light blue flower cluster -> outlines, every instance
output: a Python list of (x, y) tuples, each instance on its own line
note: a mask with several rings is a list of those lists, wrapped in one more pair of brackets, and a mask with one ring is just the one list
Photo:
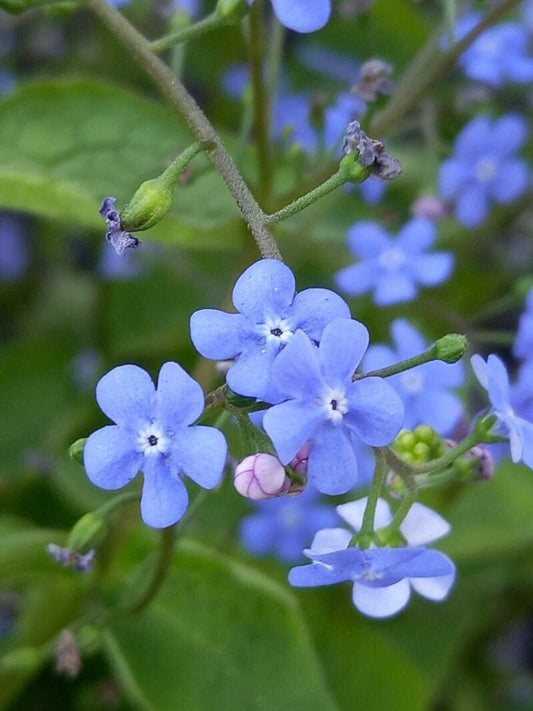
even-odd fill
[[(426, 548), (425, 544), (435, 541), (448, 533), (450, 527), (443, 518), (423, 505), (415, 503), (399, 527), (406, 544), (398, 547), (373, 547), (364, 549), (351, 545), (354, 534), (361, 529), (367, 499), (363, 499), (338, 506), (337, 513), (354, 529), (332, 528), (319, 531), (314, 538), (311, 548), (304, 551), (311, 564), (294, 568), (289, 572), (289, 582), (296, 587), (312, 587), (330, 585), (348, 581), (353, 583), (352, 599), (355, 606), (361, 613), (374, 618), (390, 617), (402, 610), (409, 601), (411, 589), (430, 600), (439, 602), (447, 596), (455, 580), (455, 567), (451, 560), (442, 553)], [(390, 508), (384, 500), (379, 499), (374, 524), (378, 530), (390, 524), (392, 520)]]
[(525, 142), (527, 134), (527, 125), (523, 118), (514, 114), (508, 114), (496, 120), (492, 120), (486, 116), (477, 116), (463, 127), (456, 140), (454, 155), (442, 163), (439, 176), (440, 195), (443, 199), (454, 203), (456, 218), (463, 224), (469, 227), (479, 226), (487, 216), (490, 200), (503, 205), (518, 199), (526, 190), (529, 182), (529, 172), (527, 162), (514, 156)]
[[(491, 27), (484, 31), (462, 54), (459, 60), (459, 64), (470, 79), (488, 84), (497, 88), (507, 82), (522, 83), (533, 82), (533, 58), (529, 53), (529, 40), (526, 27), (516, 22), (506, 22)], [(471, 13), (463, 18), (456, 24), (455, 33), (456, 40), (462, 40), (480, 21), (483, 17), (477, 13)]]
[[(321, 29), (328, 21), (331, 11), (331, 0), (272, 0), (272, 5), (275, 13), (279, 21), (289, 29), (302, 33), (308, 33)], [(255, 0), (247, 0), (251, 6)]]
[(372, 290), (375, 303), (379, 305), (388, 305), (400, 302), (413, 300), (417, 294), (419, 286), (435, 286), (445, 281), (449, 276), (453, 267), (453, 256), (447, 252), (428, 252), (437, 237), (435, 226), (429, 219), (415, 218), (407, 222), (394, 240), (378, 223), (370, 221), (361, 221), (354, 224), (348, 232), (348, 245), (359, 261), (337, 273), (336, 282), (339, 288), (349, 295), (356, 296)]
[[(449, 389), (461, 386), (464, 380), (464, 369), (460, 362), (450, 364), (436, 360), (420, 365), (405, 372), (392, 376), (388, 380), (396, 390), (404, 403), (405, 411), (404, 428), (413, 429), (420, 424), (427, 424), (442, 435), (448, 435), (457, 424), (463, 412), (462, 400)], [(425, 351), (428, 345), (418, 331), (404, 319), (396, 319), (391, 326), (391, 334), (395, 349), (379, 344), (371, 346), (368, 351), (363, 364), (365, 372), (377, 370), (407, 359)]]

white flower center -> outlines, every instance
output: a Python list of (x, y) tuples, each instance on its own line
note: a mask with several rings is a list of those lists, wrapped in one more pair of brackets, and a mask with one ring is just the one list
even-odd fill
[(405, 254), (401, 249), (394, 247), (384, 251), (379, 257), (379, 265), (387, 271), (394, 271), (403, 266), (406, 260)]
[(337, 389), (331, 389), (319, 400), (319, 404), (326, 410), (327, 418), (335, 424), (341, 423), (343, 419), (343, 415), (347, 413), (349, 408), (347, 399), (343, 390)]
[(368, 581), (372, 581), (381, 579), (385, 576), (383, 572), (377, 572), (370, 569), (366, 569), (358, 578), (363, 579)]
[(422, 374), (415, 372), (411, 371), (404, 373), (401, 377), (401, 382), (404, 389), (409, 393), (413, 394), (421, 392), (423, 388), (424, 380)]
[(284, 345), (287, 343), (294, 334), (289, 325), (288, 320), (281, 318), (275, 318), (273, 319), (267, 319), (264, 324), (260, 324), (259, 327), (261, 333), (267, 340), (274, 340), (279, 342)]
[(141, 452), (146, 456), (150, 456), (158, 454), (167, 454), (169, 443), (169, 437), (156, 425), (152, 423), (140, 429), (137, 439), (137, 451)]
[(497, 165), (495, 161), (491, 158), (485, 157), (478, 161), (475, 167), (475, 176), (479, 182), (486, 183), (490, 181), (495, 177), (497, 170)]

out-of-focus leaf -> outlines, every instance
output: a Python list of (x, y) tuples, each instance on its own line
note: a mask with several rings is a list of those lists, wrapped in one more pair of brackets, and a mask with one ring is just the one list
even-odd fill
[(112, 628), (106, 649), (123, 690), (133, 696), (132, 702), (145, 709), (171, 711), (184, 709), (188, 711), (249, 710), (260, 711), (305, 709), (309, 711), (333, 711), (337, 708), (326, 686), (298, 607), (291, 593), (253, 570), (189, 541), (180, 544), (169, 576), (159, 596), (142, 615), (118, 622)]

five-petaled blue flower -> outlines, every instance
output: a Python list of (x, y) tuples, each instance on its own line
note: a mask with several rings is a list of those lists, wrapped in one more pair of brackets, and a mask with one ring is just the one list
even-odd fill
[(265, 259), (251, 265), (238, 279), (233, 290), (233, 303), (239, 313), (233, 314), (211, 309), (200, 310), (192, 314), (190, 324), (191, 338), (195, 347), (204, 357), (219, 360), (238, 358), (227, 374), (227, 383), (233, 391), (245, 396), (254, 397), (270, 402), (279, 402), (281, 398), (271, 381), (271, 369), (278, 355), (293, 336), (297, 329), (303, 330), (314, 341), (319, 342), (325, 325), (336, 318), (350, 318), (349, 308), (337, 294), (326, 289), (314, 288), (295, 294), (295, 279), (290, 269), (279, 260)]
[[(302, 33), (308, 33), (321, 29), (328, 21), (331, 11), (331, 0), (272, 0), (273, 9), (279, 21), (289, 29)], [(254, 0), (247, 0), (251, 6)]]
[(275, 446), (280, 461), (287, 465), (306, 442), (310, 445), (307, 470), (310, 481), (323, 493), (333, 495), (345, 493), (356, 484), (358, 477), (358, 466), (353, 440), (359, 440), (371, 446), (382, 446), (391, 442), (402, 426), (404, 413), (402, 402), (392, 387), (381, 378), (371, 377), (352, 381), (352, 377), (363, 357), (368, 345), (368, 331), (363, 324), (353, 320), (337, 319), (325, 327), (318, 349), (304, 332), (298, 331), (277, 358), (272, 369), (274, 383), (287, 401), (270, 408), (264, 415), (263, 426)]
[(436, 239), (436, 228), (430, 220), (422, 218), (415, 218), (407, 222), (394, 240), (378, 223), (370, 221), (361, 221), (354, 224), (348, 232), (348, 245), (360, 261), (338, 272), (336, 276), (336, 282), (340, 289), (350, 295), (358, 295), (373, 290), (375, 303), (379, 305), (388, 305), (414, 299), (420, 286), (434, 286), (443, 282), (449, 277), (453, 267), (453, 256), (447, 252), (426, 253)]
[(512, 114), (508, 114), (494, 121), (485, 116), (476, 117), (463, 127), (455, 142), (455, 155), (442, 163), (439, 176), (439, 183), (441, 198), (455, 202), (455, 215), (460, 222), (469, 227), (474, 227), (482, 223), (487, 214), (489, 201), (505, 204), (513, 201), (522, 195), (527, 188), (529, 180), (529, 170), (526, 162), (514, 156), (515, 152), (523, 145), (527, 135), (527, 126), (522, 117)]
[[(385, 618), (398, 613), (409, 601), (411, 588), (427, 599), (438, 602), (446, 597), (455, 579), (455, 567), (451, 560), (442, 553), (425, 548), (424, 544), (437, 540), (450, 531), (447, 522), (434, 512), (423, 505), (414, 503), (400, 527), (400, 531), (408, 546), (395, 548), (390, 547), (362, 549), (349, 545), (354, 533), (344, 528), (325, 529), (316, 534), (311, 548), (303, 552), (313, 562), (309, 565), (293, 568), (289, 574), (289, 582), (295, 587), (313, 587), (353, 581), (353, 603), (360, 612), (373, 618)], [(364, 499), (337, 506), (337, 512), (356, 532), (360, 530), (366, 503)], [(376, 510), (375, 525), (376, 529), (387, 526), (393, 520), (388, 504), (380, 499)]]
[(254, 555), (263, 556), (271, 553), (283, 562), (293, 563), (301, 560), (303, 550), (319, 529), (335, 525), (336, 517), (334, 510), (320, 502), (318, 492), (312, 487), (306, 487), (303, 493), (296, 496), (285, 496), (264, 501), (254, 502), (255, 513), (251, 514), (243, 519), (239, 527), (240, 539), (244, 548)]
[(84, 449), (84, 463), (89, 479), (96, 485), (104, 489), (113, 490), (123, 487), (141, 471), (145, 474), (141, 500), (141, 513), (144, 522), (151, 527), (162, 528), (175, 524), (183, 515), (188, 505), (188, 495), (180, 474), (186, 474), (200, 486), (210, 489), (219, 483), (226, 459), (227, 446), (223, 434), (216, 428), (190, 425), (202, 414), (204, 399), (201, 387), (177, 363), (167, 362), (160, 369), (157, 391), (147, 372), (135, 365), (125, 365), (114, 368), (97, 383), (96, 395), (99, 406), (117, 425), (103, 427), (89, 436)]
[(516, 414), (510, 402), (511, 394), (508, 373), (502, 361), (494, 354), (489, 355), (486, 362), (480, 355), (476, 354), (471, 357), (472, 367), (479, 382), (488, 392), (492, 408), (491, 412), (498, 418), (494, 429), (495, 433), (509, 438), (510, 444), (511, 457), (513, 462), (523, 461), (528, 467), (533, 468), (533, 424)]
[[(464, 371), (461, 363), (449, 364), (439, 361), (432, 361), (391, 377), (388, 379), (403, 400), (405, 411), (404, 428), (413, 429), (420, 424), (427, 424), (443, 435), (447, 435), (457, 423), (463, 412), (462, 401), (449, 389), (461, 385), (464, 380)], [(368, 372), (386, 367), (424, 352), (427, 348), (426, 342), (416, 329), (403, 319), (396, 319), (391, 326), (391, 334), (395, 345), (395, 349), (379, 344), (369, 348), (363, 364), (364, 370)]]
[[(498, 24), (485, 30), (461, 55), (459, 63), (468, 78), (497, 87), (508, 81), (518, 83), (533, 82), (533, 58), (529, 57), (528, 48), (529, 40), (526, 28), (515, 21)], [(462, 40), (480, 21), (483, 17), (477, 13), (471, 13), (463, 18), (456, 24), (455, 33), (456, 40)]]

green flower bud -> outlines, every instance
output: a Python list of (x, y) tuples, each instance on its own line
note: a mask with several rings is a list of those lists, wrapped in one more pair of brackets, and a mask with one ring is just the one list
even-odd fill
[(174, 183), (168, 184), (168, 180), (162, 180), (164, 174), (157, 178), (146, 181), (141, 184), (128, 204), (120, 213), (121, 227), (127, 231), (139, 231), (148, 229), (162, 220), (170, 210), (173, 198)]
[(339, 168), (346, 176), (348, 182), (356, 183), (360, 183), (367, 179), (371, 172), (371, 168), (362, 164), (358, 161), (359, 155), (359, 151), (353, 151), (353, 152), (346, 154), (341, 160), (339, 164)]
[(460, 334), (448, 334), (437, 340), (432, 349), (436, 359), (441, 360), (447, 363), (452, 364), (460, 360), (463, 356), (468, 345), (468, 342), (465, 336)]
[(83, 455), (85, 444), (88, 438), (80, 438), (70, 445), (68, 452), (69, 456), (77, 462), (83, 465)]
[(90, 512), (81, 517), (71, 530), (67, 542), (67, 548), (77, 552), (84, 551), (95, 546), (105, 536), (107, 528), (105, 521), (97, 512)]
[(24, 647), (11, 651), (4, 655), (0, 663), (0, 668), (8, 672), (29, 672), (35, 670), (43, 661), (45, 654), (40, 649), (33, 647)]
[(218, 16), (219, 17), (229, 23), (237, 23), (248, 14), (250, 8), (246, 0), (218, 0), (215, 11)]

